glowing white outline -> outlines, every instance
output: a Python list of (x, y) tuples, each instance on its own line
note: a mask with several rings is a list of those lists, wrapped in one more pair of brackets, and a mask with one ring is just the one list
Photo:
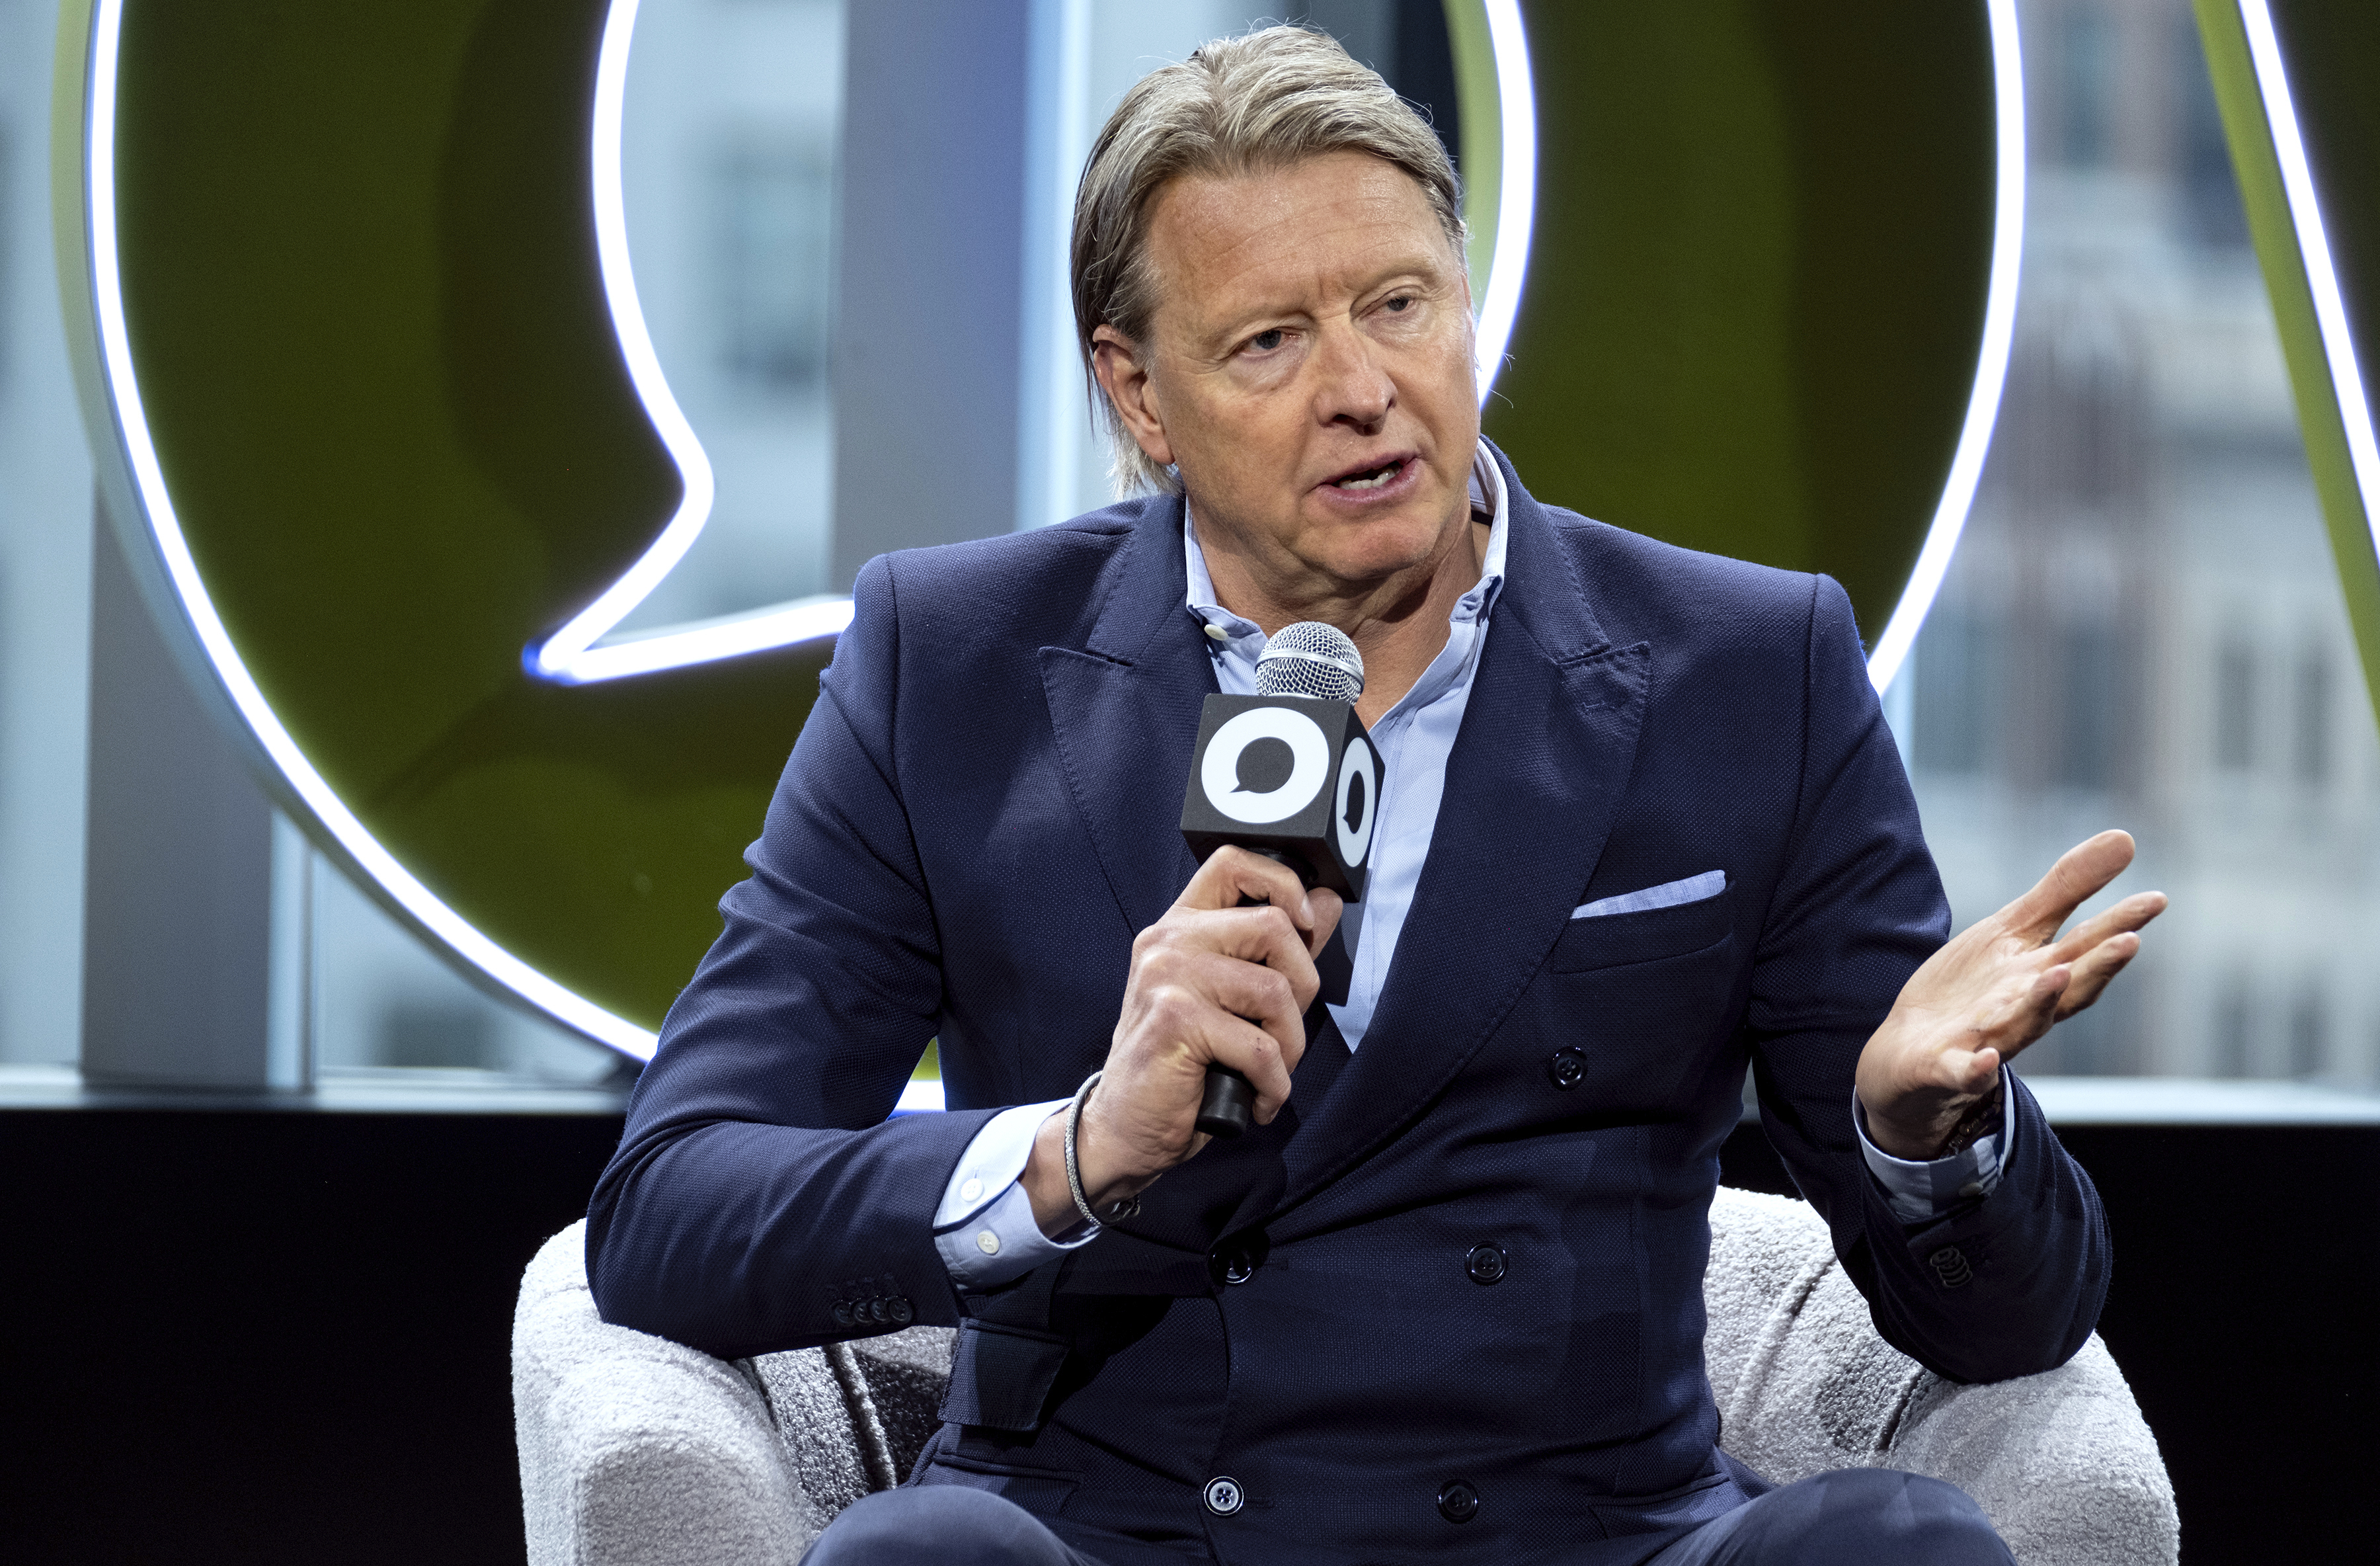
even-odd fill
[(534, 677), (565, 684), (580, 684), (691, 665), (838, 633), (851, 618), (849, 600), (787, 605), (653, 632), (599, 648), (595, 644), (638, 606), (682, 559), (708, 521), (715, 498), (715, 476), (707, 454), (668, 385), (643, 315), (634, 276), (625, 223), (622, 157), (625, 84), (639, 0), (615, 0), (606, 17), (596, 74), (590, 151), (593, 217), (605, 299), (633, 387), (682, 479), (682, 497), (674, 516), (643, 555), (604, 592), (552, 635), (525, 652), (525, 665)]
[(2024, 99), (2016, 0), (1987, 0), (1993, 51), (1997, 128), (1995, 230), (1982, 344), (1967, 412), (1945, 486), (1918, 558), (1867, 664), (1872, 685), (1882, 693), (1900, 671), (1937, 594), (1970, 513), (1991, 442), (2011, 353), (2022, 256), (2025, 198)]
[(1503, 361), (1516, 321), (1533, 232), (1537, 153), (1533, 86), (1527, 43), (1517, 0), (1486, 0), (1485, 10), (1498, 83), (1500, 160), (1496, 239), (1480, 308), (1475, 344), (1480, 405), (1484, 408)]
[(567, 1025), (633, 1058), (650, 1059), (656, 1041), (653, 1034), (589, 1002), (507, 952), (438, 898), (384, 849), (316, 771), (269, 705), (235, 648), (195, 566), (164, 478), (146, 419), (129, 349), (120, 282), (114, 176), (116, 71), (123, 0), (99, 0), (94, 21), (86, 179), (94, 312), (106, 393), (152, 539), (201, 649), (233, 703), (291, 788), (364, 872), (430, 932), (499, 984)]
[(2351, 466), (2375, 554), (2380, 554), (2380, 462), (2364, 385), (2277, 40), (2265, 0), (2239, 0), (2239, 8), (2255, 71), (2350, 457)]

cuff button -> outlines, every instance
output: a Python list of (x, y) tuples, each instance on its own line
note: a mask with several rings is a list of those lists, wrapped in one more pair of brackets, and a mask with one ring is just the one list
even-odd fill
[(1946, 1289), (1956, 1289), (1969, 1282), (1973, 1276), (1970, 1265), (1961, 1250), (1954, 1246), (1945, 1246), (1928, 1256), (1927, 1261), (1937, 1273), (1942, 1286)]

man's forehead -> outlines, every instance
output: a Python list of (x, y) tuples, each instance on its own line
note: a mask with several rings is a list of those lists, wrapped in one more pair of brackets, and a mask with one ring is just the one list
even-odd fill
[(1196, 314), (1252, 306), (1259, 295), (1310, 291), (1317, 283), (1361, 287), (1369, 275), (1443, 266), (1451, 249), (1431, 204), (1417, 181), (1391, 164), (1362, 153), (1340, 153), (1240, 175), (1187, 174), (1172, 180), (1157, 194), (1147, 242), (1160, 284), (1159, 308), (1176, 302)]

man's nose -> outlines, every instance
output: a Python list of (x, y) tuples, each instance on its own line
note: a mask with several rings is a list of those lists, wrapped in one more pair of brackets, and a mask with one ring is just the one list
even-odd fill
[(1315, 363), (1319, 377), (1317, 411), (1324, 424), (1347, 423), (1366, 434), (1376, 431), (1395, 403), (1395, 386), (1377, 358), (1373, 344), (1345, 318), (1326, 324), (1320, 333)]

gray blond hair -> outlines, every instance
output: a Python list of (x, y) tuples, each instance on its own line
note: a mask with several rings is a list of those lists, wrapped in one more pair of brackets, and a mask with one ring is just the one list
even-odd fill
[[(1183, 62), (1152, 71), (1124, 95), (1091, 150), (1077, 190), (1071, 245), (1072, 288), (1079, 350), (1090, 373), (1093, 330), (1106, 324), (1136, 344), (1147, 344), (1158, 291), (1146, 241), (1156, 196), (1172, 180), (1188, 175), (1232, 177), (1284, 166), (1317, 155), (1351, 150), (1378, 157), (1412, 177), (1427, 196), (1459, 259), (1465, 244), (1459, 183), (1448, 154), (1429, 124), (1374, 72), (1352, 59), (1332, 37), (1298, 27), (1277, 26), (1205, 44)], [(1112, 446), (1114, 480), (1119, 493), (1182, 491), (1179, 477), (1143, 453), (1107, 397), (1094, 393)]]

